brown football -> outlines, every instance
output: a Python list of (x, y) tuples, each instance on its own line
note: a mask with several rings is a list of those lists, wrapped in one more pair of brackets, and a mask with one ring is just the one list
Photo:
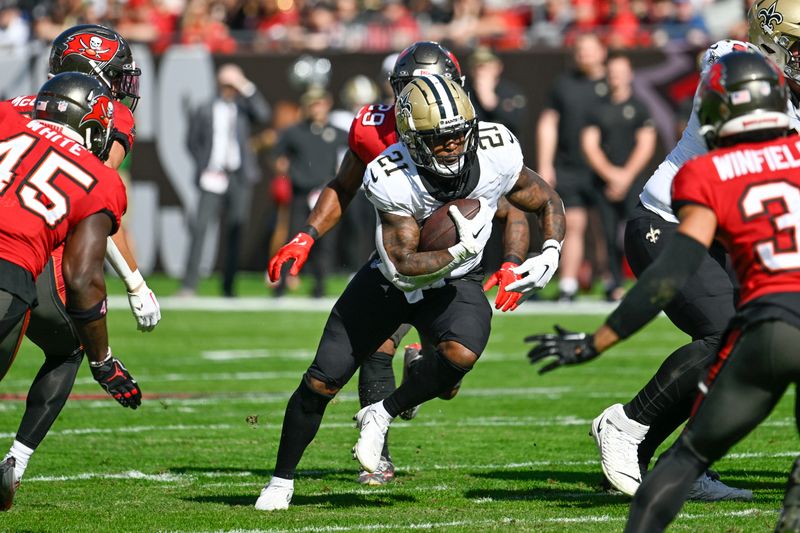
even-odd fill
[(458, 241), (458, 233), (452, 218), (448, 212), (450, 206), (455, 205), (466, 218), (471, 219), (476, 216), (480, 208), (480, 202), (476, 199), (458, 199), (445, 204), (432, 213), (423, 223), (420, 233), (418, 248), (420, 252), (443, 250), (455, 245)]

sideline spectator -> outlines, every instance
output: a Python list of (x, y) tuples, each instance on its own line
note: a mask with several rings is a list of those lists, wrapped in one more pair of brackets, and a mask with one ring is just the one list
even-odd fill
[(525, 96), (519, 87), (501, 76), (504, 68), (501, 59), (493, 53), (489, 47), (482, 46), (477, 48), (469, 58), (468, 63), (471, 75), (466, 78), (470, 88), (470, 93), (479, 120), (502, 123), (510, 129), (515, 135), (519, 136), (524, 125), (527, 121), (527, 104)]
[[(347, 133), (330, 124), (329, 117), (333, 102), (330, 94), (321, 86), (312, 86), (301, 96), (301, 104), (304, 120), (282, 132), (274, 149), (275, 159), (275, 175), (288, 175), (292, 183), (292, 193), (289, 235), (303, 231), (303, 226), (323, 186), (335, 176), (339, 161), (340, 152), (347, 147)], [(334, 244), (336, 240), (335, 232), (330, 232), (319, 240), (310, 254), (309, 263), (314, 278), (313, 297), (323, 297), (325, 278), (330, 271)], [(274, 291), (275, 296), (282, 296), (286, 290), (286, 282), (290, 265), (286, 265), (285, 271)]]
[(191, 232), (191, 239), (181, 296), (192, 296), (197, 288), (203, 246), (209, 225), (218, 218), (221, 208), (225, 207), (224, 230), (226, 255), (223, 270), (223, 294), (228, 297), (235, 296), (234, 283), (238, 265), (242, 226), (248, 218), (252, 186), (260, 180), (260, 170), (249, 142), (252, 126), (267, 126), (271, 112), (269, 105), (253, 83), (246, 78), (240, 67), (233, 64), (224, 64), (217, 71), (218, 95), (212, 101), (199, 106), (189, 117), (187, 146), (195, 163), (200, 197)]
[(607, 73), (609, 89), (609, 100), (590, 110), (586, 125), (581, 134), (581, 144), (588, 163), (595, 175), (595, 185), (597, 189), (597, 207), (601, 217), (608, 254), (608, 269), (610, 277), (605, 280), (606, 299), (616, 301), (622, 298), (622, 269), (623, 251), (620, 231), (637, 199), (636, 195), (628, 194), (654, 156), (657, 136), (653, 121), (647, 108), (632, 93), (633, 70), (627, 56), (615, 55), (607, 60)]
[(562, 250), (559, 301), (574, 301), (578, 288), (578, 276), (584, 255), (584, 242), (588, 218), (588, 208), (594, 204), (595, 194), (592, 184), (591, 171), (584, 159), (580, 143), (580, 133), (585, 124), (590, 110), (608, 98), (608, 86), (605, 76), (606, 49), (595, 34), (582, 34), (577, 39), (574, 53), (575, 69), (561, 76), (554, 84), (537, 124), (537, 144), (538, 172), (549, 184), (554, 185), (566, 207), (567, 232)]

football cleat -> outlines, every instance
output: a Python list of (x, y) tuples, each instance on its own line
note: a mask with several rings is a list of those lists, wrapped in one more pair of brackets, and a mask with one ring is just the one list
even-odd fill
[[(421, 347), (420, 343), (415, 343), (405, 346), (403, 365), (403, 375), (401, 383), (405, 383), (409, 376), (411, 364), (413, 364), (422, 358)], [(399, 416), (405, 420), (411, 420), (417, 416), (420, 406), (418, 405), (400, 413)]]
[(391, 460), (381, 456), (378, 468), (372, 473), (362, 470), (358, 478), (358, 482), (363, 485), (376, 486), (384, 485), (394, 480), (395, 468)]
[(718, 501), (752, 501), (753, 497), (752, 491), (745, 489), (739, 489), (728, 486), (718, 479), (715, 479), (707, 473), (703, 473), (693, 484), (687, 496), (687, 500), (711, 502)]
[(263, 488), (255, 505), (255, 509), (264, 511), (285, 510), (289, 507), (294, 492), (293, 480), (289, 480), (273, 477), (267, 485)]
[(356, 428), (360, 429), (360, 436), (352, 451), (354, 457), (368, 473), (374, 473), (379, 467), (386, 434), (391, 423), (392, 419), (382, 406), (382, 401), (363, 408), (354, 416), (356, 423)]
[(12, 507), (15, 494), (19, 486), (19, 482), (16, 478), (15, 472), (16, 460), (14, 457), (9, 457), (0, 464), (0, 511), (7, 511)]
[(594, 438), (601, 457), (601, 467), (606, 477), (614, 488), (629, 496), (633, 496), (641, 483), (642, 477), (638, 461), (638, 446), (644, 439), (649, 427), (628, 418), (624, 412), (622, 404), (614, 404), (605, 410), (593, 420), (590, 433)]

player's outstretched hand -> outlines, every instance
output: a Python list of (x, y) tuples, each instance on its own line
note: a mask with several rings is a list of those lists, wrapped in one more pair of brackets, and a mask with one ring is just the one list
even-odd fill
[(552, 356), (556, 359), (539, 369), (539, 374), (543, 374), (564, 365), (573, 365), (583, 363), (595, 358), (599, 355), (593, 345), (594, 335), (581, 332), (574, 332), (563, 329), (558, 325), (554, 325), (555, 334), (539, 334), (526, 337), (524, 342), (538, 342), (539, 344), (529, 351), (528, 355), (531, 365)]
[(279, 280), (282, 268), (285, 263), (290, 260), (295, 260), (290, 270), (290, 275), (295, 276), (299, 274), (300, 270), (307, 260), (311, 249), (315, 241), (310, 235), (304, 232), (299, 232), (294, 238), (282, 247), (279, 250), (270, 260), (267, 273), (270, 281), (275, 282)]
[(134, 291), (128, 292), (128, 296), (129, 304), (137, 322), (137, 329), (144, 332), (148, 332), (154, 329), (161, 319), (160, 306), (153, 291), (148, 287), (146, 283), (142, 283), (139, 288)]
[(495, 301), (495, 308), (504, 311), (514, 311), (518, 306), (523, 293), (517, 292), (510, 292), (505, 289), (507, 285), (521, 279), (522, 276), (513, 272), (513, 268), (519, 265), (512, 262), (504, 262), (498, 271), (491, 275), (484, 284), (483, 289), (485, 292), (489, 290), (494, 286), (498, 286), (498, 290)]
[(105, 390), (124, 407), (129, 407), (135, 410), (141, 403), (142, 396), (141, 390), (124, 365), (116, 358), (109, 353), (108, 357), (104, 360), (100, 366), (95, 366), (90, 364), (91, 371), (94, 378), (100, 385)]

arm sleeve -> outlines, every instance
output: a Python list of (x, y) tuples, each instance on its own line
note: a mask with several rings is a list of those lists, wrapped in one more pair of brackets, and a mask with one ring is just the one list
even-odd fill
[(678, 231), (659, 257), (645, 271), (617, 308), (606, 321), (606, 325), (612, 329), (622, 340), (631, 336), (654, 318), (666, 307), (701, 264), (707, 252), (706, 247), (698, 241)]

